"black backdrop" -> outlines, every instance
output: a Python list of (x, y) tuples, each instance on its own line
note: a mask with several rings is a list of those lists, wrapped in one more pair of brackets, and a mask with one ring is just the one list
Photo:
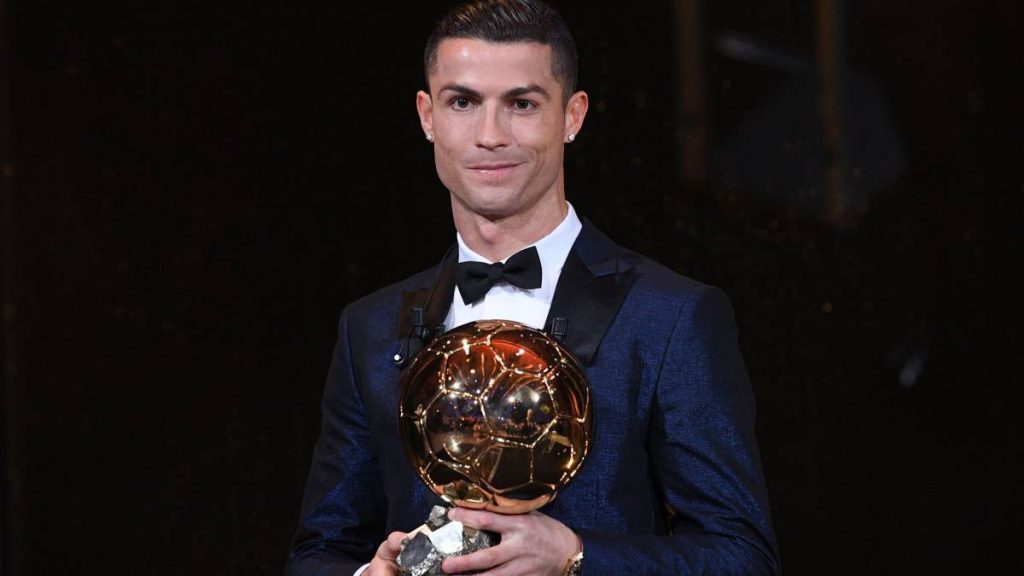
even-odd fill
[[(318, 407), (338, 313), (346, 302), (434, 263), (454, 237), (448, 205), (414, 113), (414, 93), (422, 84), (421, 47), (444, 2), (400, 6), (141, 2), (123, 5), (9, 0), (3, 15), (10, 103), (5, 122), (6, 210), (5, 461), (3, 574), (275, 574), (281, 571), (319, 423)], [(823, 219), (822, 152), (814, 75), (814, 15), (809, 2), (706, 2), (702, 46), (707, 73), (709, 179), (703, 184), (680, 184), (678, 133), (689, 125), (677, 115), (671, 2), (631, 2), (608, 10), (572, 0), (559, 3), (581, 47), (581, 83), (593, 100), (585, 128), (567, 154), (568, 195), (579, 211), (618, 241), (731, 294), (759, 406), (759, 434), (784, 565), (789, 573), (970, 572), (1004, 562), (1024, 566), (1011, 547), (1020, 517), (1019, 428), (1011, 398), (1010, 357), (1020, 337), (1005, 277), (1021, 265), (1014, 197), (1024, 191), (1020, 170), (1019, 9), (1010, 2), (849, 2), (844, 13), (847, 190), (853, 207), (845, 227)]]

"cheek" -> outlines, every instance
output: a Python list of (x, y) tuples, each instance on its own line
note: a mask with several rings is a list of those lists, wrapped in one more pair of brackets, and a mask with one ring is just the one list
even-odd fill
[(458, 183), (460, 176), (457, 167), (457, 157), (454, 150), (437, 144), (435, 144), (434, 155), (436, 170), (440, 179), (445, 186), (450, 189), (459, 188)]
[(533, 119), (513, 125), (513, 135), (516, 142), (521, 148), (527, 149), (540, 156), (549, 154), (560, 145), (562, 137), (562, 131), (561, 116), (556, 119)]
[(451, 161), (448, 152), (441, 146), (435, 144), (434, 155), (435, 163), (438, 173), (446, 173), (450, 172), (450, 165)]

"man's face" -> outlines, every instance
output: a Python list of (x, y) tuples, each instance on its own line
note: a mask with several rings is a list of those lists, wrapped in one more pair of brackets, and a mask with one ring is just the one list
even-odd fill
[(433, 139), (437, 173), (452, 195), (453, 208), (492, 219), (528, 213), (543, 200), (564, 197), (562, 169), (564, 143), (579, 130), (587, 107), (586, 94), (579, 92), (573, 95), (568, 106), (563, 106), (563, 87), (553, 73), (551, 47), (533, 42), (495, 43), (474, 39), (445, 39), (439, 44), (435, 65), (428, 78), (430, 93), (417, 93), (417, 106), (423, 128)]

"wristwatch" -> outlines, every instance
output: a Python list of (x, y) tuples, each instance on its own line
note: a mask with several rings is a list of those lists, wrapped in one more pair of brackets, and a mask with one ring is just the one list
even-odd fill
[(580, 576), (582, 572), (583, 552), (582, 550), (574, 556), (570, 558), (566, 565), (565, 576)]

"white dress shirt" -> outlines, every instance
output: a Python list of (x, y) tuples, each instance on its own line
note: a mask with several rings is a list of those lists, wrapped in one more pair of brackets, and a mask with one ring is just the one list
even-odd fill
[[(542, 282), (540, 287), (535, 289), (525, 289), (504, 283), (493, 286), (483, 298), (469, 305), (465, 304), (457, 286), (445, 324), (446, 328), (450, 329), (468, 322), (485, 319), (502, 319), (515, 321), (537, 329), (543, 329), (553, 298), (559, 276), (573, 244), (582, 228), (582, 224), (570, 203), (566, 217), (554, 230), (530, 246), (536, 246), (542, 269)], [(457, 234), (459, 253), (459, 262), (476, 261), (491, 264), (490, 260), (476, 253), (466, 245), (461, 235)]]
[[(445, 322), (446, 330), (473, 321), (485, 319), (502, 319), (515, 321), (542, 330), (546, 321), (560, 274), (573, 244), (582, 228), (582, 224), (570, 203), (567, 214), (559, 225), (547, 235), (531, 245), (537, 248), (542, 270), (542, 285), (535, 289), (523, 289), (507, 284), (496, 284), (479, 300), (470, 305), (465, 304), (456, 285), (454, 292), (454, 298)], [(491, 264), (491, 261), (471, 250), (457, 232), (457, 241), (459, 249), (459, 262), (476, 261)], [(354, 576), (358, 576), (366, 570), (368, 563), (355, 572)]]

